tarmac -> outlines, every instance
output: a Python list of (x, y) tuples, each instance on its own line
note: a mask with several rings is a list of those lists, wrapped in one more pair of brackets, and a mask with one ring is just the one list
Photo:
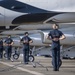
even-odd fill
[(29, 62), (29, 64), (24, 64), (23, 61), (23, 57), (19, 56), (21, 57), (17, 60), (12, 61), (14, 62), (10, 61), (9, 61), (4, 58), (1, 60), (0, 61), (0, 75), (75, 75), (75, 59), (62, 59), (62, 64), (59, 70), (60, 71), (53, 71), (52, 63), (50, 62), (52, 62), (52, 58), (48, 57), (40, 56), (35, 56), (35, 61), (33, 62)]

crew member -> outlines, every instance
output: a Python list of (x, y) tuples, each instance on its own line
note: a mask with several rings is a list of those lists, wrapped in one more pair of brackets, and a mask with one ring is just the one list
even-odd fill
[(50, 31), (47, 37), (47, 39), (52, 40), (52, 58), (53, 70), (55, 71), (59, 71), (60, 57), (60, 40), (61, 40), (65, 39), (65, 35), (59, 30), (58, 31), (59, 26), (57, 24), (53, 24), (53, 30)]
[(31, 38), (28, 36), (28, 32), (26, 32), (25, 31), (24, 36), (21, 40), (21, 41), (23, 44), (23, 50), (24, 62), (26, 64), (28, 64), (29, 60), (29, 44), (33, 42)]
[(12, 49), (13, 41), (11, 37), (11, 35), (8, 35), (7, 39), (6, 37), (4, 44), (5, 42), (6, 49), (7, 59), (10, 60), (11, 60)]
[(3, 40), (4, 39), (0, 38), (0, 59), (4, 58), (3, 57)]

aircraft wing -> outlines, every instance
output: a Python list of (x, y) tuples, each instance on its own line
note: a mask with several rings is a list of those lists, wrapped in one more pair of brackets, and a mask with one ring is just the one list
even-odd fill
[(75, 22), (75, 13), (73, 12), (65, 12), (67, 13), (64, 12), (62, 13), (60, 13), (45, 20), (43, 23), (55, 23), (53, 22), (58, 23), (70, 23)]
[(18, 35), (22, 34), (22, 35), (26, 32), (28, 32), (30, 34), (36, 33), (41, 30), (32, 30), (28, 31), (22, 30), (7, 30), (9, 31), (4, 31), (0, 33), (2, 35)]

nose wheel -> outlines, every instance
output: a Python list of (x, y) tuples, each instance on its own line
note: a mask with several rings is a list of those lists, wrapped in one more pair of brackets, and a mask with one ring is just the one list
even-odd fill
[(7, 54), (5, 52), (4, 54), (4, 58), (7, 58)]
[(16, 61), (19, 57), (19, 54), (13, 54), (13, 57)]
[(29, 55), (29, 61), (32, 62), (34, 61), (34, 56), (33, 55)]
[[(19, 54), (15, 53), (14, 55), (13, 53), (13, 59), (17, 60), (19, 58)], [(7, 53), (4, 53), (4, 58), (7, 58)]]

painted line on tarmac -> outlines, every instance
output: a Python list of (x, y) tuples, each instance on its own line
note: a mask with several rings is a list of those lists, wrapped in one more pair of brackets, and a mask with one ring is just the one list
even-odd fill
[(7, 66), (11, 67), (15, 66), (13, 67), (19, 70), (23, 71), (36, 75), (43, 75), (45, 74), (41, 73), (35, 71), (31, 71), (27, 69), (20, 67), (17, 66), (16, 68), (15, 65), (10, 64), (5, 62), (0, 61), (0, 63)]

